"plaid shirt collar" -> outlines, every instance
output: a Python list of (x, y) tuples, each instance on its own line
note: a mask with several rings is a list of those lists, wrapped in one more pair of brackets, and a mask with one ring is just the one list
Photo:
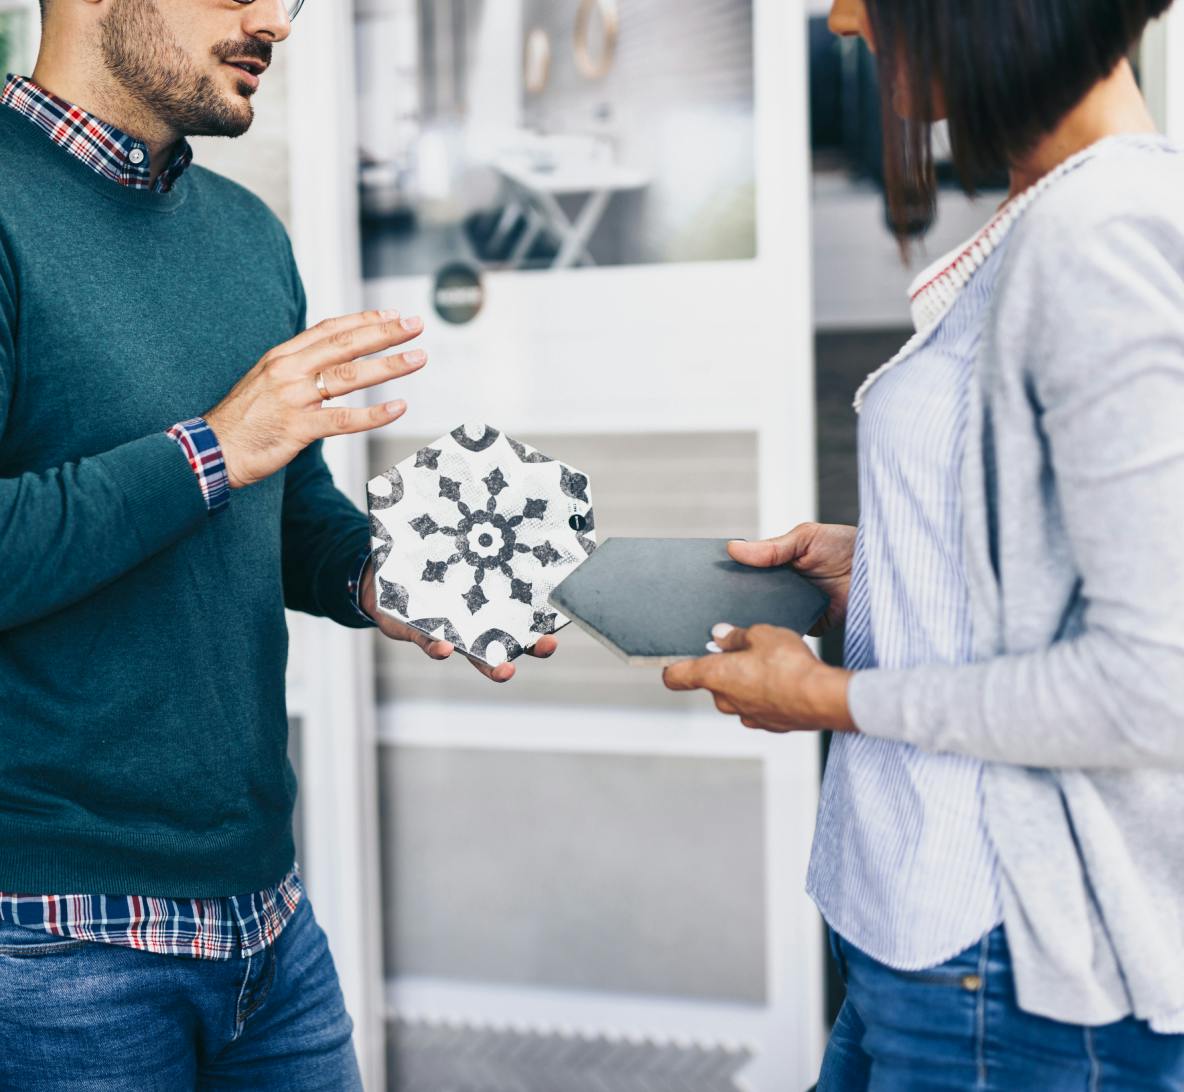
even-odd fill
[(26, 77), (14, 75), (8, 78), (0, 95), (0, 104), (17, 111), (46, 132), (52, 141), (102, 176), (123, 186), (163, 193), (169, 192), (193, 161), (193, 151), (184, 138), (178, 144), (172, 159), (153, 184), (151, 179), (149, 151), (147, 145), (47, 91)]

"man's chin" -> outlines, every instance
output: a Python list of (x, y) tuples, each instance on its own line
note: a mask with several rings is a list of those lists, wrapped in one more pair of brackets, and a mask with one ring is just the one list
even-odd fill
[(188, 127), (187, 135), (196, 136), (238, 137), (244, 135), (250, 128), (254, 120), (254, 113), (252, 104), (239, 96), (227, 102), (225, 108), (214, 114), (210, 114)]

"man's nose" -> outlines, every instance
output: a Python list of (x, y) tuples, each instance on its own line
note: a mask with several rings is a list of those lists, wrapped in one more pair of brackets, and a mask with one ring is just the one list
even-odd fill
[(274, 43), (284, 41), (292, 31), (286, 0), (256, 0), (244, 10), (243, 25), (244, 33), (252, 37)]

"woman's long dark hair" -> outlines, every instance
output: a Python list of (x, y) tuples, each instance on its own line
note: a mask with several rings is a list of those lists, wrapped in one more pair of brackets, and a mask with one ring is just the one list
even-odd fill
[[(911, 224), (931, 220), (937, 193), (930, 125), (917, 119), (935, 118), (940, 103), (948, 117), (953, 163), (963, 185), (973, 193), (976, 181), (1009, 167), (1054, 128), (1097, 82), (1111, 74), (1141, 36), (1149, 21), (1165, 12), (1174, 0), (865, 0), (875, 38), (884, 111), (885, 175), (893, 224), (903, 237)], [(910, 120), (902, 120), (895, 106), (898, 92), (906, 98)]]

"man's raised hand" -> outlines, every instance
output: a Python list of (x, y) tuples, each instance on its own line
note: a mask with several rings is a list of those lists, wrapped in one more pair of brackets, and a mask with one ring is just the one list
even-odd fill
[(324, 407), (322, 402), (408, 375), (424, 367), (427, 355), (418, 349), (370, 359), (366, 358), (410, 342), (423, 331), (420, 318), (401, 318), (394, 311), (368, 311), (324, 321), (268, 352), (205, 417), (221, 446), (232, 489), (256, 483), (283, 468), (311, 443), (330, 436), (370, 431), (402, 417), (407, 405), (402, 399), (364, 408)]

